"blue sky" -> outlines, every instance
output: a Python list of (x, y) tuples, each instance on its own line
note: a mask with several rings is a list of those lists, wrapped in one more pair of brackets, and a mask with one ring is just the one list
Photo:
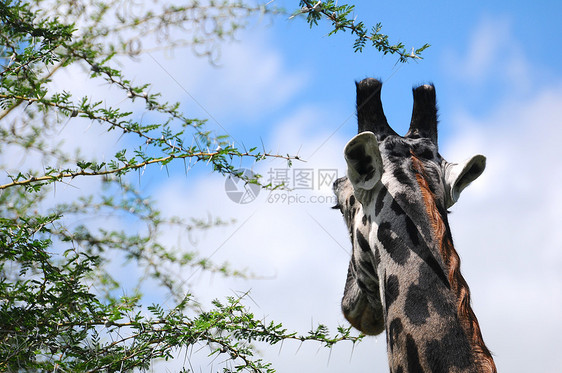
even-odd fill
[[(217, 121), (210, 119), (209, 124), (219, 132), (226, 131), (245, 144), (259, 144), (263, 140), (267, 146), (275, 146), (275, 140), (268, 138), (274, 132), (272, 124), (287, 117), (298, 108), (316, 107), (332, 119), (322, 127), (335, 130), (345, 119), (350, 121), (337, 132), (349, 138), (355, 129), (352, 119), (354, 99), (354, 81), (369, 76), (377, 77), (384, 81), (383, 98), (387, 117), (398, 132), (405, 133), (409, 122), (411, 97), (411, 86), (432, 81), (437, 87), (441, 121), (440, 140), (445, 141), (450, 132), (449, 119), (455, 110), (462, 110), (476, 117), (485, 117), (510, 96), (527, 97), (559, 76), (562, 38), (555, 15), (561, 6), (553, 2), (531, 6), (523, 2), (511, 2), (508, 9), (500, 2), (450, 4), (443, 2), (424, 3), (406, 2), (375, 4), (361, 1), (356, 7), (358, 18), (370, 26), (380, 21), (393, 42), (401, 41), (408, 47), (430, 43), (432, 47), (425, 51), (423, 61), (397, 64), (394, 56), (383, 56), (369, 47), (362, 53), (352, 53), (353, 39), (348, 32), (327, 38), (328, 27), (323, 25), (310, 31), (302, 19), (285, 20), (284, 16), (251, 24), (247, 33), (240, 35), (240, 43), (228, 47), (220, 61), (223, 67), (206, 75), (205, 83), (185, 86)], [(261, 79), (251, 75), (250, 71), (263, 69), (263, 62), (275, 64), (277, 78), (252, 86), (246, 96), (235, 87), (244, 83), (231, 77), (238, 75), (243, 79)], [(236, 52), (244, 54), (243, 45), (253, 45), (251, 52), (237, 61), (245, 66), (230, 65), (229, 58), (237, 59)], [(187, 97), (185, 104), (197, 112), (199, 106)], [(294, 9), (293, 2), (274, 2), (287, 9)], [(205, 96), (218, 94), (216, 101)], [(312, 132), (318, 132), (319, 128), (308, 128)], [(240, 99), (245, 99), (243, 106), (238, 105)], [(329, 107), (329, 113), (323, 107)]]
[[(391, 126), (402, 135), (408, 128), (412, 104), (411, 87), (425, 82), (435, 83), (440, 113), (440, 154), (455, 163), (478, 153), (488, 156), (486, 173), (464, 192), (451, 217), (452, 234), (463, 262), (462, 270), (472, 290), (474, 309), (480, 321), (486, 343), (494, 353), (499, 371), (555, 373), (562, 364), (559, 352), (562, 302), (562, 233), (559, 228), (562, 200), (559, 191), (562, 181), (561, 148), (558, 141), (562, 136), (562, 31), (560, 26), (561, 2), (418, 2), (360, 2), (356, 4), (357, 17), (369, 26), (381, 21), (392, 42), (402, 41), (407, 47), (430, 43), (422, 61), (398, 64), (396, 56), (383, 56), (368, 48), (361, 54), (354, 53), (349, 32), (327, 37), (327, 25), (310, 30), (302, 19), (287, 20), (286, 15), (252, 22), (235, 43), (222, 46), (218, 69), (183, 49), (171, 55), (156, 53), (137, 62), (123, 59), (124, 71), (138, 82), (154, 82), (153, 90), (163, 92), (165, 100), (181, 102), (183, 111), (198, 118), (212, 116), (208, 126), (250, 147), (263, 143), (271, 152), (298, 154), (308, 162), (295, 164), (295, 169), (336, 170), (341, 177), (345, 172), (342, 147), (356, 133), (354, 81), (373, 76), (383, 80), (382, 101)], [(305, 199), (293, 204), (272, 203), (264, 190), (252, 204), (238, 205), (229, 200), (224, 191), (224, 179), (199, 166), (185, 177), (183, 163), (168, 170), (149, 169), (140, 184), (165, 213), (186, 218), (211, 215), (237, 219), (236, 224), (188, 240), (174, 231), (162, 239), (166, 245), (199, 250), (218, 262), (225, 260), (255, 273), (264, 279), (240, 281), (205, 275), (186, 275), (186, 281), (202, 290), (207, 300), (250, 289), (254, 314), (284, 322), (286, 327), (306, 332), (315, 323), (325, 323), (332, 329), (345, 322), (339, 308), (349, 257), (350, 246), (343, 220), (329, 203), (330, 187), (295, 190), (291, 195)], [(263, 349), (281, 373), (301, 370), (309, 372), (388, 371), (384, 336), (369, 338), (354, 348), (349, 345), (338, 346), (330, 353), (313, 344), (285, 344), (282, 349)], [(88, 127), (85, 153), (114, 155), (111, 142), (95, 138), (104, 130)], [(263, 174), (286, 168), (283, 162), (269, 160), (254, 167)], [(75, 85), (74, 91), (84, 90), (72, 75), (62, 75), (59, 86)], [(299, 2), (275, 1), (277, 5), (293, 10)], [(83, 132), (68, 125), (69, 138)], [(105, 97), (103, 86), (89, 92)], [(325, 197), (323, 202), (312, 202), (311, 197)], [(172, 364), (179, 366), (184, 361), (182, 357)]]
[[(560, 286), (561, 236), (557, 228), (562, 205), (556, 184), (561, 181), (559, 134), (562, 102), (561, 37), (558, 15), (562, 13), (560, 3), (494, 2), (479, 3), (413, 2), (357, 3), (357, 17), (371, 26), (380, 21), (392, 41), (402, 41), (407, 47), (431, 43), (422, 61), (400, 65), (394, 56), (382, 56), (372, 49), (358, 55), (351, 50), (353, 40), (347, 32), (328, 38), (326, 25), (309, 31), (303, 20), (280, 17), (251, 25), (236, 43), (224, 47), (218, 70), (193, 61), (200, 76), (195, 80), (175, 67), (174, 59), (163, 63), (199, 103), (185, 97), (185, 105), (196, 112), (200, 104), (214, 116), (209, 126), (226, 131), (245, 145), (258, 145), (263, 141), (268, 150), (301, 155), (308, 163), (295, 164), (295, 168), (337, 169), (341, 176), (345, 171), (341, 149), (356, 132), (354, 81), (373, 75), (384, 82), (382, 97), (388, 121), (401, 134), (407, 130), (411, 113), (411, 87), (421, 83), (435, 83), (440, 111), (440, 144), (442, 154), (450, 161), (458, 162), (478, 152), (489, 157), (485, 175), (464, 192), (450, 219), (456, 244), (463, 261), (463, 271), (472, 289), (474, 308), (482, 327), (485, 340), (495, 355), (500, 372), (557, 371), (562, 363), (555, 347), (561, 343), (557, 331), (562, 327)], [(236, 226), (202, 238), (197, 247), (213, 252), (213, 258), (250, 268), (269, 280), (242, 282), (202, 277), (197, 284), (209, 285), (214, 294), (251, 290), (257, 314), (284, 321), (286, 326), (305, 331), (316, 321), (334, 327), (344, 321), (338, 308), (347, 268), (349, 244), (343, 220), (324, 203), (281, 205), (267, 202), (267, 194), (263, 192), (253, 204), (240, 206), (221, 196), (223, 180), (202, 170), (187, 177), (173, 175), (162, 184), (156, 181), (149, 189), (159, 196), (160, 207), (171, 213), (220, 214), (237, 218)], [(265, 352), (282, 373), (300, 369), (317, 372), (365, 371), (388, 372), (384, 336), (369, 339), (357, 347), (339, 346), (330, 354), (313, 346), (284, 346), (281, 351)], [(256, 166), (261, 173), (284, 167), (282, 162), (271, 162)], [(330, 195), (329, 189), (292, 192), (295, 196)], [(277, 2), (289, 9), (295, 8), (291, 2)]]
[[(182, 85), (181, 90), (164, 77), (162, 84), (178, 92), (184, 106), (196, 114), (202, 107), (214, 117), (209, 127), (230, 133), (238, 142), (251, 146), (264, 143), (268, 150), (299, 155), (308, 161), (295, 168), (337, 169), (341, 177), (346, 172), (341, 149), (356, 132), (354, 81), (371, 76), (383, 80), (382, 101), (390, 124), (400, 133), (407, 131), (412, 107), (411, 88), (416, 84), (434, 82), (440, 111), (440, 151), (449, 161), (458, 162), (479, 152), (488, 156), (488, 166), (483, 176), (464, 192), (451, 217), (454, 240), (463, 261), (463, 272), (472, 290), (474, 308), (500, 371), (519, 372), (556, 372), (562, 363), (555, 347), (561, 343), (556, 331), (562, 328), (560, 284), (561, 236), (557, 229), (562, 203), (556, 184), (562, 180), (559, 144), (562, 97), (561, 33), (558, 16), (562, 11), (560, 3), (497, 2), (465, 3), (403, 1), (379, 3), (361, 2), (356, 6), (358, 18), (370, 26), (380, 21), (392, 41), (401, 41), (408, 47), (431, 43), (422, 61), (397, 65), (397, 58), (366, 49), (362, 54), (353, 53), (349, 32), (327, 37), (327, 25), (310, 30), (303, 20), (280, 17), (252, 24), (239, 37), (239, 42), (224, 46), (219, 68), (213, 68), (185, 53), (181, 66), (174, 58), (158, 60)], [(202, 169), (187, 176), (181, 170), (164, 179), (157, 175), (146, 180), (147, 190), (156, 195), (162, 209), (170, 213), (202, 215), (210, 213), (238, 219), (236, 225), (200, 239), (196, 246), (219, 261), (226, 260), (256, 272), (268, 280), (236, 281), (200, 276), (195, 284), (212, 288), (211, 297), (251, 289), (257, 315), (284, 321), (287, 327), (305, 331), (316, 321), (332, 327), (345, 322), (338, 309), (347, 267), (349, 244), (343, 221), (326, 203), (269, 204), (265, 191), (251, 205), (237, 205), (225, 198), (222, 179)], [(384, 337), (371, 338), (353, 349), (349, 345), (336, 347), (330, 355), (314, 346), (285, 345), (281, 351), (265, 352), (282, 373), (300, 369), (317, 372), (365, 371), (388, 372)], [(284, 168), (284, 163), (274, 161), (255, 166), (261, 172)], [(321, 190), (292, 192), (296, 196), (330, 195), (329, 187)], [(292, 2), (276, 2), (291, 10)], [(184, 88), (198, 103), (181, 93)], [(143, 68), (155, 71), (154, 64)]]

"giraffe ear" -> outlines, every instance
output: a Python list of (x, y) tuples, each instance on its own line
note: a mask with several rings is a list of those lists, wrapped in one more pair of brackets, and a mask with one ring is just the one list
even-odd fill
[(367, 191), (373, 189), (376, 183), (380, 181), (383, 169), (382, 165), (382, 161), (376, 137), (371, 131), (366, 131), (357, 135), (349, 141), (345, 147), (344, 152), (345, 158), (348, 166), (347, 173), (348, 177), (356, 191), (363, 190)]
[(460, 194), (468, 185), (479, 177), (484, 171), (486, 164), (486, 158), (482, 155), (477, 155), (460, 164), (448, 163), (445, 169), (445, 184), (447, 192), (446, 199), (446, 207), (448, 208), (455, 204), (459, 198)]

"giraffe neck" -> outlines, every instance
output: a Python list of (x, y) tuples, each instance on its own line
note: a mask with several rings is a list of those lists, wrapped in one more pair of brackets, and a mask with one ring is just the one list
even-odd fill
[(380, 262), (377, 269), (381, 284), (381, 297), (383, 301), (389, 360), (391, 372), (497, 372), (490, 354), (483, 342), (477, 320), (470, 306), (470, 293), (459, 268), (460, 262), (453, 245), (445, 212), (438, 209), (430, 189), (423, 176), (423, 167), (414, 160), (413, 165), (418, 175), (417, 180), (422, 193), (422, 204), (418, 206), (405, 199), (404, 195), (391, 195), (383, 184), (374, 194), (375, 204), (373, 222), (376, 227), (371, 234), (370, 241)]
[(425, 172), (422, 162), (411, 152), (413, 168), (416, 174), (416, 180), (422, 193), (422, 198), (431, 227), (432, 235), (440, 256), (446, 269), (451, 291), (456, 301), (457, 316), (464, 331), (469, 341), (474, 358), (477, 371), (487, 373), (497, 373), (495, 364), (490, 352), (483, 341), (478, 321), (471, 307), (470, 291), (468, 285), (460, 271), (460, 258), (454, 247), (451, 234), (446, 211), (437, 207), (436, 198), (427, 182), (428, 178)]

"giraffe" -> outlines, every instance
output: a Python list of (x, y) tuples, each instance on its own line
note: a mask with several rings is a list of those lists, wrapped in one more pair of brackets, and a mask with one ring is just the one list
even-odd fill
[(460, 164), (447, 162), (438, 152), (437, 139), (437, 112), (434, 85), (422, 85), (413, 89), (414, 102), (410, 127), (405, 136), (397, 135), (387, 123), (380, 98), (381, 82), (371, 77), (356, 83), (357, 100), (358, 134), (346, 144), (344, 151), (347, 167), (347, 176), (336, 180), (333, 187), (337, 198), (336, 208), (340, 209), (348, 228), (353, 248), (342, 303), (342, 310), (347, 320), (356, 328), (366, 334), (375, 335), (386, 331), (387, 351), (391, 373), (418, 372), (453, 372), (496, 373), (496, 367), (490, 352), (484, 343), (478, 322), (470, 304), (470, 290), (460, 271), (460, 259), (454, 247), (447, 217), (448, 209), (457, 201), (461, 192), (484, 171), (486, 158), (479, 154)]

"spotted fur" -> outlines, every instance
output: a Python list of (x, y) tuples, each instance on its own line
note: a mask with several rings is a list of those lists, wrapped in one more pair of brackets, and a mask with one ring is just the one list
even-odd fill
[(369, 245), (368, 239), (371, 228), (371, 217), (363, 213), (362, 206), (355, 198), (351, 184), (346, 176), (337, 180), (334, 184), (334, 191), (337, 197), (337, 204), (333, 207), (340, 209), (346, 222), (352, 244), (352, 258), (349, 264), (344, 296), (342, 300), (342, 310), (347, 320), (356, 328), (369, 335), (378, 335), (384, 330), (384, 323), (380, 293), (379, 279), (376, 269), (378, 263), (377, 254)]

